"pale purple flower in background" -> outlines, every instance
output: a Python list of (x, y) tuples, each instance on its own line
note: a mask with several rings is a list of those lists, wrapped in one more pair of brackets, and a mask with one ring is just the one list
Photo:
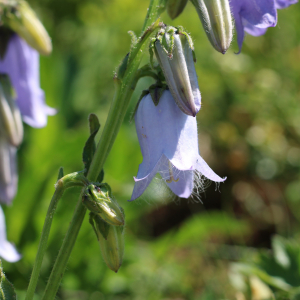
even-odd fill
[(180, 197), (187, 198), (191, 196), (195, 184), (199, 184), (198, 177), (202, 175), (208, 179), (217, 182), (223, 182), (226, 178), (223, 179), (215, 174), (199, 154), (198, 143), (198, 138), (196, 118), (187, 115), (179, 109), (169, 91), (164, 91), (157, 106), (154, 105), (150, 93), (141, 100), (135, 116), (136, 129), (143, 157), (143, 161), (140, 165), (136, 179), (131, 201), (141, 196), (157, 173), (159, 173), (173, 193)]
[(241, 51), (242, 45), (244, 38), (246, 32), (251, 35), (255, 36), (259, 36), (264, 34), (268, 27), (275, 27), (277, 23), (277, 10), (275, 9), (285, 8), (292, 4), (296, 3), (296, 0), (230, 0), (230, 4), (233, 15), (235, 20), (235, 24), (237, 35), (237, 39), (239, 47), (239, 52)]
[(0, 257), (9, 262), (14, 262), (18, 261), (21, 257), (21, 256), (17, 251), (15, 247), (9, 242), (7, 240), (6, 231), (5, 218), (4, 213), (0, 205)]
[(32, 127), (40, 128), (45, 126), (47, 122), (47, 116), (55, 114), (57, 111), (49, 107), (45, 104), (44, 93), (40, 87), (39, 70), (39, 55), (37, 51), (31, 47), (22, 39), (18, 35), (14, 34), (10, 39), (3, 59), (0, 58), (0, 75), (8, 75), (15, 92), (15, 97), (9, 93), (4, 93), (5, 88), (1, 86), (0, 105), (0, 203), (4, 203), (9, 204), (16, 194), (18, 178), (16, 156), (17, 147), (21, 144), (23, 136), (23, 131), (22, 120)]
[(47, 116), (56, 114), (56, 110), (49, 107), (45, 104), (44, 93), (40, 87), (39, 62), (39, 55), (37, 51), (29, 46), (25, 41), (16, 34), (14, 34), (10, 39), (6, 53), (3, 60), (0, 59), (0, 73), (8, 75), (15, 90), (17, 95), (16, 97), (16, 101), (21, 113), (23, 121), (29, 125), (37, 128), (44, 127), (47, 123)]

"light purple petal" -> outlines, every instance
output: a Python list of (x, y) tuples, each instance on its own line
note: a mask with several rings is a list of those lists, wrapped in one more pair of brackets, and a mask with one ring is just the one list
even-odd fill
[(165, 174), (165, 172), (160, 172), (161, 175), (164, 179), (168, 186), (172, 191), (175, 194), (180, 197), (185, 198), (189, 198), (192, 193), (194, 185), (194, 171), (192, 170), (183, 171), (177, 170), (173, 167), (173, 174), (174, 178), (175, 179), (170, 182), (166, 181), (170, 178), (170, 174)]
[(135, 183), (133, 192), (130, 201), (132, 201), (136, 199), (142, 195), (155, 176), (159, 171), (160, 170), (162, 165), (166, 165), (168, 163), (168, 159), (163, 155), (162, 156), (151, 171), (146, 176), (142, 176), (145, 174), (145, 170), (143, 168), (145, 167), (144, 160), (143, 163), (139, 165), (139, 170), (137, 176), (138, 177), (134, 177)]
[(260, 36), (266, 33), (267, 29), (268, 28), (260, 28), (256, 26), (254, 26), (249, 23), (245, 21), (244, 24), (244, 30), (249, 34), (253, 36)]
[(5, 217), (2, 209), (0, 205), (0, 257), (9, 262), (14, 262), (18, 261), (21, 257), (21, 256), (17, 251), (15, 247), (9, 242), (7, 240), (6, 234)]
[(40, 88), (39, 73), (39, 55), (37, 51), (29, 46), (26, 42), (17, 35), (13, 35), (10, 39), (6, 54), (3, 60), (0, 59), (0, 73), (4, 73), (8, 74), (17, 94), (16, 100), (24, 120), (28, 124), (33, 127), (44, 127), (47, 122), (47, 116), (49, 113), (49, 109), (45, 103), (44, 91)]
[(276, 26), (277, 20), (277, 12), (276, 12), (274, 0), (231, 0), (231, 8), (235, 18), (236, 18), (238, 14), (249, 23), (254, 26), (261, 28), (273, 27)]
[(196, 163), (196, 170), (198, 171), (207, 178), (211, 180), (211, 181), (220, 182), (224, 182), (226, 179), (226, 177), (224, 178), (219, 177), (207, 164), (201, 156), (199, 155), (198, 159)]
[(0, 136), (0, 203), (10, 204), (15, 196), (17, 190), (17, 186), (18, 178), (16, 160), (17, 162), (16, 153), (16, 147), (10, 145), (8, 141), (4, 138)]
[(154, 106), (150, 93), (141, 101), (135, 118), (137, 134), (140, 144), (143, 157), (142, 167), (140, 166), (141, 172), (139, 177), (144, 177), (150, 173), (163, 154), (168, 158), (177, 169), (182, 170), (187, 170), (191, 168), (197, 159), (198, 152), (196, 119), (185, 114), (181, 111), (175, 103), (170, 91), (165, 91), (162, 96), (158, 105)]
[(287, 8), (289, 6), (298, 2), (298, 0), (275, 0), (275, 5), (276, 9), (280, 9)]
[(237, 33), (237, 39), (239, 47), (239, 52), (241, 52), (242, 45), (244, 37), (244, 29), (250, 34), (257, 36), (265, 33), (265, 30), (260, 30), (276, 26), (277, 22), (277, 13), (274, 0), (230, 0), (230, 4), (233, 15), (235, 20), (235, 24)]

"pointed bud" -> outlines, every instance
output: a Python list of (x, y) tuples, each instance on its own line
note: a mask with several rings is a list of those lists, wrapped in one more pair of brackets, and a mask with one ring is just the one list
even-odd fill
[(21, 115), (19, 110), (13, 98), (13, 92), (11, 84), (9, 79), (7, 75), (0, 75), (0, 134), (3, 134), (7, 139), (11, 145), (16, 147), (19, 146), (23, 139), (23, 127)]
[(215, 49), (223, 54), (225, 54), (231, 43), (233, 35), (233, 22), (230, 9), (229, 0), (191, 0), (196, 8), (204, 29), (207, 35), (210, 42)]
[(124, 215), (123, 210), (118, 204), (116, 200), (112, 197), (111, 192), (109, 185), (105, 183), (102, 183), (97, 185), (91, 184), (86, 188), (83, 198), (83, 204), (92, 212), (98, 215), (106, 222), (111, 225), (116, 226), (120, 226), (124, 225)]
[(180, 15), (184, 9), (186, 5), (188, 0), (168, 0), (166, 8), (169, 15), (171, 19), (174, 19)]
[(99, 242), (102, 255), (105, 262), (109, 268), (115, 272), (117, 272), (120, 267), (122, 263), (124, 251), (124, 226), (112, 226), (107, 223), (103, 221), (101, 217), (93, 213), (90, 213), (90, 222), (97, 236)]
[(162, 38), (158, 38), (155, 44), (155, 53), (158, 61), (163, 71), (166, 81), (178, 107), (187, 115), (196, 116), (201, 106), (201, 97), (199, 89), (197, 76), (194, 64), (193, 49), (192, 42), (189, 36), (185, 33), (178, 33), (176, 28), (172, 27), (168, 27), (163, 34)]
[(19, 1), (15, 6), (7, 7), (4, 14), (3, 19), (3, 23), (25, 40), (31, 47), (35, 49), (41, 54), (45, 55), (49, 55), (52, 51), (52, 47), (51, 40), (47, 32), (42, 24), (37, 17), (35, 13), (31, 8), (28, 3), (24, 1)]

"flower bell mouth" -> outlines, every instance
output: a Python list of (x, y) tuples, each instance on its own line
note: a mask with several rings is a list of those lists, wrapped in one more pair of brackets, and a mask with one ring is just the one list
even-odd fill
[(182, 112), (176, 104), (169, 90), (165, 90), (156, 105), (150, 94), (145, 95), (139, 103), (135, 116), (135, 121), (136, 129), (143, 157), (143, 160), (139, 167), (138, 173), (135, 179), (135, 184), (131, 199), (134, 200), (141, 196), (158, 172), (173, 193), (182, 198), (189, 198), (193, 192), (194, 187), (202, 189), (203, 186), (202, 181), (200, 183), (196, 180), (200, 176), (211, 180), (215, 182), (223, 182), (226, 178), (221, 178), (210, 168), (199, 154), (198, 143), (197, 123), (195, 118)]

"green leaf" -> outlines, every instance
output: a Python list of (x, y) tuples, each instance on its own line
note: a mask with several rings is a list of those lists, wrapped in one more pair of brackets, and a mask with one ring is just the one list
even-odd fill
[(89, 117), (89, 121), (90, 135), (84, 147), (83, 154), (83, 161), (86, 171), (85, 170), (85, 175), (87, 175), (92, 159), (96, 149), (95, 138), (96, 135), (100, 128), (100, 124), (98, 119), (96, 115), (94, 114), (90, 114)]
[(4, 273), (3, 270), (1, 263), (1, 259), (0, 262), (0, 300), (12, 300), (16, 299), (16, 294), (13, 285), (9, 282)]

